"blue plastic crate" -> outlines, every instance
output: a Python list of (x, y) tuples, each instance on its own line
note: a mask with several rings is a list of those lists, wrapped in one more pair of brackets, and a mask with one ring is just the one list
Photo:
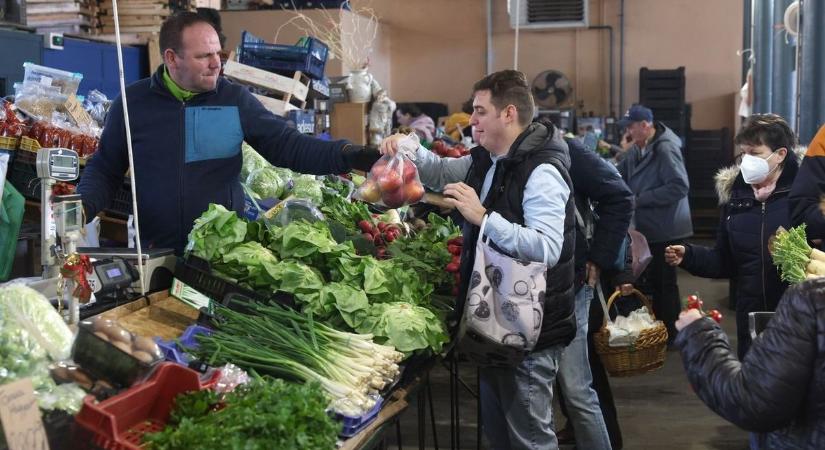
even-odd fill
[(242, 31), (241, 43), (238, 50), (238, 62), (261, 69), (273, 72), (290, 72), (301, 71), (311, 78), (316, 79), (323, 79), (325, 67), (329, 51), (328, 46), (321, 41), (311, 37), (304, 37), (294, 46), (270, 44), (246, 31)]
[(172, 340), (166, 341), (159, 338), (154, 339), (163, 352), (166, 360), (186, 366), (192, 359), (190, 355), (183, 350), (183, 348), (198, 348), (198, 343), (195, 337), (200, 334), (211, 335), (213, 330), (199, 325), (192, 325), (187, 328), (178, 340)]
[(313, 134), (315, 130), (315, 110), (292, 110), (287, 113), (287, 121), (291, 127), (294, 123), (294, 127), (302, 134)]
[(370, 411), (359, 417), (351, 417), (336, 413), (336, 418), (343, 423), (343, 428), (339, 436), (346, 438), (352, 437), (365, 428), (375, 419), (380, 411), (383, 404), (383, 398), (379, 396), (374, 406)]

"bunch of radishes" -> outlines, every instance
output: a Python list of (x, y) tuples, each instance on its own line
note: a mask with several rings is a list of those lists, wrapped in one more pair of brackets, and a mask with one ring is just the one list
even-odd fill
[(403, 157), (401, 152), (392, 157), (386, 155), (376, 162), (371, 169), (368, 178), (359, 188), (357, 192), (357, 198), (369, 203), (378, 203), (379, 201), (389, 208), (397, 208), (407, 204), (417, 203), (424, 196), (424, 188), (419, 179), (417, 169), (412, 161)]
[(703, 301), (696, 295), (689, 295), (686, 299), (684, 305), (685, 309), (697, 309), (704, 317), (709, 317), (717, 323), (721, 323), (723, 317), (720, 311), (713, 309), (709, 311), (705, 312), (703, 309)]
[(446, 266), (445, 270), (448, 272), (453, 274), (454, 280), (454, 285), (452, 291), (452, 295), (458, 295), (458, 292), (460, 280), (460, 268), (461, 256), (463, 245), (463, 236), (458, 236), (447, 241), (447, 249), (451, 255), (451, 260)]
[(402, 231), (398, 224), (382, 222), (380, 221), (375, 224), (367, 220), (362, 220), (357, 224), (362, 233), (363, 237), (369, 241), (373, 242), (377, 250), (377, 257), (384, 260), (387, 256), (387, 250), (386, 246), (401, 236)]

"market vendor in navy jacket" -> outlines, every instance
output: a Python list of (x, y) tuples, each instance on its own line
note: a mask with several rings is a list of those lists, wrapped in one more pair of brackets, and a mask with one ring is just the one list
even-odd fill
[[(151, 78), (140, 80), (126, 88), (134, 157), (133, 175), (135, 179), (142, 245), (149, 247), (174, 248), (178, 254), (182, 252), (194, 220), (204, 212), (210, 203), (216, 203), (239, 212), (243, 210), (244, 196), (239, 179), (242, 162), (241, 144), (245, 140), (274, 165), (309, 174), (345, 173), (354, 168), (369, 168), (379, 155), (372, 157), (361, 147), (342, 141), (327, 142), (303, 135), (267, 110), (246, 88), (221, 77), (220, 45), (217, 33), (210, 22), (194, 13), (182, 12), (169, 17), (161, 27), (160, 40), (164, 63)], [(78, 188), (88, 220), (108, 207), (128, 168), (128, 159), (122, 100), (119, 96), (111, 106), (100, 141), (99, 150), (86, 166)]]

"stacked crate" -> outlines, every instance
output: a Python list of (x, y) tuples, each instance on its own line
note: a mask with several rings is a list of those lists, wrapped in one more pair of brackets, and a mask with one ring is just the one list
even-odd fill
[(96, 26), (96, 2), (92, 0), (25, 0), (25, 24), (36, 29), (39, 33), (56, 32), (79, 34), (87, 33)]
[[(160, 0), (119, 0), (117, 4), (120, 29), (121, 35), (127, 35), (141, 43), (145, 43), (150, 38), (158, 33), (163, 22), (171, 13), (169, 7), (168, 2)], [(114, 12), (111, 0), (102, 0), (99, 7), (100, 32), (104, 35), (114, 35), (115, 31), (114, 18)]]
[(731, 165), (733, 161), (732, 140), (731, 134), (728, 128), (711, 130), (693, 130), (689, 131), (685, 152), (685, 163), (690, 183), (689, 197), (695, 236), (713, 238), (717, 231), (720, 212), (714, 178), (719, 169)]
[(639, 102), (652, 110), (655, 120), (663, 123), (684, 140), (687, 136), (690, 126), (690, 106), (685, 103), (685, 67), (680, 67), (676, 69), (653, 70), (643, 66), (640, 70), (639, 83)]

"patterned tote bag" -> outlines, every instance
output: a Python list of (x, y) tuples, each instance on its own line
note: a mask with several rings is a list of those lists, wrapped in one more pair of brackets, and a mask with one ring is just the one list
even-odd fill
[(475, 261), (459, 330), (458, 350), (478, 365), (485, 366), (512, 367), (518, 365), (537, 343), (541, 330), (546, 283), (547, 265), (543, 263), (519, 260), (496, 251), (483, 236), (487, 218), (486, 214), (482, 221), (476, 246)]

